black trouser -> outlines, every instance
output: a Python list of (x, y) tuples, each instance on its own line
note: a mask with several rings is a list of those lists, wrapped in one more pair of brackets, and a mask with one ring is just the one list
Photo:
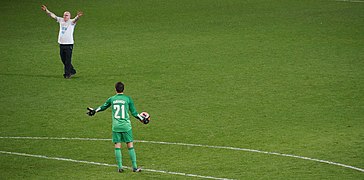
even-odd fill
[(74, 74), (76, 74), (76, 71), (73, 66), (71, 62), (72, 60), (72, 56), (73, 44), (60, 44), (60, 54), (62, 62), (64, 65), (64, 77), (68, 77)]

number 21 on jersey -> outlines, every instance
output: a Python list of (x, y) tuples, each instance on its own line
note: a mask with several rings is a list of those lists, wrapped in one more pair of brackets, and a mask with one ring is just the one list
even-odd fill
[(114, 111), (115, 109), (114, 118), (119, 119), (120, 119), (120, 115), (121, 115), (121, 118), (124, 119), (125, 119), (125, 106), (124, 104), (120, 105), (118, 104), (117, 104), (113, 105), (113, 107)]

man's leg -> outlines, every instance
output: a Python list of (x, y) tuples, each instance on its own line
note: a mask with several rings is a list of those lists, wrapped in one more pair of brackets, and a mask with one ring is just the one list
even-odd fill
[(121, 143), (115, 143), (115, 155), (118, 168), (118, 171), (121, 172), (122, 172), (122, 160), (121, 147)]
[(66, 47), (64, 45), (60, 45), (60, 54), (61, 60), (64, 66), (64, 74), (63, 75), (65, 79), (66, 77), (66, 63), (65, 65), (66, 57)]
[(130, 157), (132, 163), (132, 167), (134, 172), (140, 172), (141, 170), (141, 169), (137, 167), (136, 158), (136, 154), (133, 146), (133, 142), (128, 142), (127, 145)]
[(73, 49), (73, 45), (70, 45), (70, 53), (69, 57), (70, 61), (69, 60), (70, 66), (70, 74), (71, 76), (76, 74), (76, 70), (74, 68), (72, 64), (72, 57)]
[(71, 76), (72, 76), (76, 74), (76, 70), (74, 68), (72, 64), (71, 65)]
[(121, 141), (122, 136), (121, 133), (117, 132), (112, 132), (112, 142), (116, 143), (115, 144), (115, 156), (118, 168), (118, 172), (122, 172), (123, 171), (122, 166), (122, 158), (121, 149), (121, 145), (122, 139)]
[(130, 158), (131, 159), (133, 172), (141, 172), (141, 168), (138, 168), (137, 166), (136, 159), (136, 155), (133, 145), (133, 135), (132, 130), (128, 130), (130, 131), (123, 133), (123, 136), (127, 146)]
[(71, 75), (71, 71), (72, 63), (71, 65), (72, 53), (73, 45), (66, 45), (65, 48), (66, 46), (65, 51), (65, 72), (66, 78), (69, 78)]

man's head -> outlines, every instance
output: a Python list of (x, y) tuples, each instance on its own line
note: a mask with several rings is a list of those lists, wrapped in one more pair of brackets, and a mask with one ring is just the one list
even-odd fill
[(123, 93), (124, 89), (124, 84), (121, 82), (117, 82), (115, 85), (115, 89), (117, 93)]
[(63, 15), (64, 21), (68, 21), (71, 17), (71, 13), (67, 11), (65, 11)]

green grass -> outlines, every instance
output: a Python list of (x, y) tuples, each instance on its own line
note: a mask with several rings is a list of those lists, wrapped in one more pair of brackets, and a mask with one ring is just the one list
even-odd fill
[[(173, 142), (244, 148), (283, 153), (331, 161), (364, 169), (364, 20), (364, 3), (342, 2), (327, 0), (288, 1), (248, 0), (178, 0), (88, 1), (47, 1), (48, 8), (59, 16), (67, 9), (74, 15), (79, 9), (85, 12), (76, 27), (73, 63), (78, 72), (76, 76), (69, 80), (62, 79), (63, 69), (58, 53), (59, 49), (57, 44), (58, 24), (41, 11), (39, 1), (4, 0), (0, 2), (2, 15), (0, 29), (1, 49), (0, 136), (111, 138), (111, 125), (110, 110), (90, 118), (85, 115), (86, 106), (99, 106), (114, 93), (113, 86), (116, 81), (123, 81), (126, 85), (125, 93), (132, 96), (138, 111), (149, 111), (153, 121), (147, 126), (133, 120), (134, 137), (139, 140)], [(135, 146), (139, 165), (149, 169), (161, 170), (235, 179), (364, 179), (364, 173), (348, 168), (295, 158), (231, 150), (156, 144), (137, 142)], [(113, 179), (122, 178), (145, 179), (196, 179), (192, 177), (151, 172), (135, 174), (128, 171), (123, 174), (115, 173), (116, 167), (110, 167), (4, 154), (0, 154), (0, 179)], [(0, 151), (15, 152), (114, 164), (113, 144), (107, 141), (15, 140), (0, 138)], [(123, 149), (124, 165), (130, 166), (127, 150)]]

